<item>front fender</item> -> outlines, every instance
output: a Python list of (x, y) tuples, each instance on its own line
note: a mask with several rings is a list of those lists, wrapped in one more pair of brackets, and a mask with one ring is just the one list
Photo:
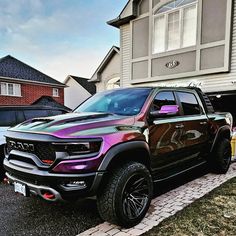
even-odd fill
[[(150, 154), (149, 147), (147, 143), (143, 141), (130, 141), (132, 142), (128, 142), (120, 144), (119, 144), (113, 147), (107, 152), (102, 161), (98, 169), (98, 171), (106, 171), (108, 167), (111, 163), (113, 161), (121, 154), (126, 152), (130, 152), (142, 151), (146, 154), (144, 156), (140, 155), (141, 156), (135, 157), (134, 156), (134, 160), (138, 161), (139, 158), (141, 163), (142, 162), (143, 162), (149, 165), (150, 165)], [(143, 153), (141, 152), (140, 152), (140, 154)], [(148, 161), (147, 159), (148, 157)]]

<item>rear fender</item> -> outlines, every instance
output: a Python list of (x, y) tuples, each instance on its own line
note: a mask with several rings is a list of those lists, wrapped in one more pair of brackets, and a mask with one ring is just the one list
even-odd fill
[(214, 150), (222, 138), (223, 139), (228, 139), (230, 142), (231, 138), (231, 131), (230, 126), (226, 125), (223, 126), (218, 129), (218, 130), (213, 142), (211, 149), (211, 153), (215, 151)]

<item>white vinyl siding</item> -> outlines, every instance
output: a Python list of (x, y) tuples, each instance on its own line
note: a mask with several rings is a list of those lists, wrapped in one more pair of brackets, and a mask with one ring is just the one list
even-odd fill
[(21, 94), (21, 85), (19, 84), (9, 83), (1, 82), (1, 95), (10, 96), (19, 96), (20, 98)]
[(129, 24), (127, 24), (122, 26), (121, 25), (120, 31), (121, 29), (121, 87), (125, 87), (130, 86), (130, 79), (131, 69), (130, 65), (131, 55), (131, 29)]

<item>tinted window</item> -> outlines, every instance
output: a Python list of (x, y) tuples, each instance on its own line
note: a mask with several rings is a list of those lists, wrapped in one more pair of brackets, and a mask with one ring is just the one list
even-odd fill
[(163, 105), (176, 105), (176, 103), (174, 95), (172, 92), (161, 92), (157, 94), (152, 105), (151, 110), (152, 111), (159, 111)]
[(0, 111), (0, 126), (11, 126), (16, 125), (17, 122), (16, 121), (15, 111)]
[(25, 110), (24, 113), (26, 120), (38, 117), (43, 117), (48, 116), (48, 111), (46, 110)]
[(182, 92), (177, 92), (179, 98), (182, 105), (183, 110), (185, 115), (193, 115), (200, 114), (200, 107), (194, 94)]
[(97, 112), (112, 113), (120, 115), (130, 116), (138, 114), (141, 110), (143, 105), (146, 100), (152, 89), (146, 88), (134, 88), (130, 89), (126, 89), (110, 90), (104, 92), (98, 93), (93, 96), (86, 101), (73, 112)]

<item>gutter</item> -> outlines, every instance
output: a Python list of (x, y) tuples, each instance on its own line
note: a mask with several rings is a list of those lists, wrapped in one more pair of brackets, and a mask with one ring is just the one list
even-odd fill
[(107, 22), (107, 24), (117, 28), (121, 27), (120, 26), (130, 22), (132, 20), (136, 18), (136, 17), (135, 15), (131, 15), (124, 18), (121, 18), (120, 16), (114, 19)]

